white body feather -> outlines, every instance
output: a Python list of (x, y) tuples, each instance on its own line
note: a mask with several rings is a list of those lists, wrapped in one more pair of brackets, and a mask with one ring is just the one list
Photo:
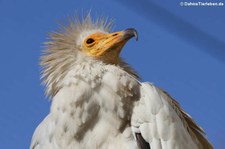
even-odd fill
[(109, 148), (116, 149), (138, 149), (134, 133), (141, 133), (146, 141), (149, 142), (152, 149), (174, 149), (178, 148), (187, 149), (196, 149), (195, 145), (179, 117), (169, 103), (158, 94), (157, 89), (152, 85), (144, 83), (140, 85), (137, 80), (117, 66), (91, 62), (78, 65), (72, 69), (60, 83), (63, 87), (59, 91), (53, 98), (51, 110), (49, 114), (36, 130), (32, 140), (31, 149), (96, 149), (100, 148), (104, 149)]

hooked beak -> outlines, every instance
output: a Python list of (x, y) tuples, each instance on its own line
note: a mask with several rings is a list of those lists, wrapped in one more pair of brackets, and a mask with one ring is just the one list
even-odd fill
[(106, 41), (107, 43), (108, 50), (114, 50), (118, 51), (118, 53), (120, 52), (122, 48), (128, 40), (134, 37), (136, 40), (137, 42), (138, 38), (138, 34), (137, 31), (133, 28), (130, 28), (126, 29), (122, 31), (111, 33), (107, 35), (108, 37)]
[(128, 40), (132, 38), (133, 37), (135, 37), (136, 41), (138, 41), (138, 35), (137, 31), (133, 28), (129, 28), (123, 31), (122, 32), (122, 38), (121, 36), (122, 40)]

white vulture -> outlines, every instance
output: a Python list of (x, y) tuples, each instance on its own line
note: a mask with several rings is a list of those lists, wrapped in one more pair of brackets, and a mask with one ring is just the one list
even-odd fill
[(54, 33), (50, 34), (50, 40), (47, 44), (45, 52), (41, 58), (42, 74), (43, 81), (46, 86), (46, 94), (52, 98), (52, 105), (49, 113), (36, 129), (32, 138), (30, 149), (212, 149), (212, 146), (205, 137), (204, 131), (195, 122), (168, 93), (148, 82), (141, 82), (138, 76), (130, 66), (120, 58), (120, 52), (127, 41), (133, 37), (137, 38), (137, 31), (132, 28), (117, 32), (111, 32), (112, 22), (102, 18), (95, 21), (88, 15), (82, 19), (74, 19), (69, 25)]

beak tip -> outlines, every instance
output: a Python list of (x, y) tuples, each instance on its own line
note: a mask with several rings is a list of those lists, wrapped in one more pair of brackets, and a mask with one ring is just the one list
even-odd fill
[(125, 33), (126, 38), (131, 39), (129, 38), (135, 37), (135, 40), (138, 41), (138, 33), (136, 29), (132, 28), (129, 28), (124, 31)]
[(132, 28), (134, 36), (136, 41), (138, 41), (138, 34), (137, 30)]
[(138, 35), (136, 33), (134, 36), (136, 41), (138, 41)]

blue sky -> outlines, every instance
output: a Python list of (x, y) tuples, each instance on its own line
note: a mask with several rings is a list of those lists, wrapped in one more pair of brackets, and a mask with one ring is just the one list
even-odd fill
[(142, 0), (138, 1), (132, 0), (128, 1), (124, 0), (119, 1), (89, 0), (82, 1), (74, 0), (41, 0), (37, 1), (31, 0), (0, 0), (0, 43), (1, 47), (0, 64), (0, 99), (1, 103), (0, 114), (0, 148), (11, 149), (16, 148), (21, 149), (29, 147), (30, 142), (33, 132), (37, 126), (48, 113), (50, 105), (49, 99), (44, 96), (44, 89), (41, 84), (40, 77), (39, 57), (48, 33), (58, 28), (57, 22), (64, 22), (67, 18), (76, 14), (81, 14), (90, 10), (94, 18), (101, 15), (106, 16), (115, 20), (115, 31), (133, 27), (137, 29), (139, 33), (139, 42), (132, 40), (124, 47), (122, 55), (140, 74), (144, 81), (152, 82), (156, 85), (166, 90), (175, 98), (179, 101), (182, 106), (205, 130), (209, 139), (217, 149), (221, 149), (225, 147), (225, 107), (225, 57), (224, 53), (225, 49), (225, 27), (225, 6), (221, 7), (183, 7), (179, 5), (181, 0), (168, 1), (156, 0)]

